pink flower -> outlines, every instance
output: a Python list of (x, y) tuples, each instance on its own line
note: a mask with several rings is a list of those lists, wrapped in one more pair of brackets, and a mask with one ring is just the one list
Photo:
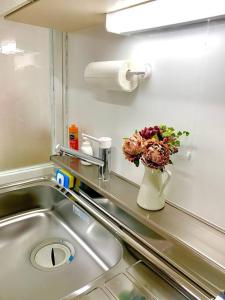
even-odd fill
[(144, 164), (145, 165), (151, 168), (155, 169), (159, 169), (163, 170), (165, 166), (166, 165), (170, 163), (170, 150), (167, 144), (165, 144), (162, 142), (152, 141), (150, 140), (146, 146), (145, 151), (142, 156), (141, 159)]
[(145, 143), (143, 139), (140, 135), (139, 133), (135, 133), (132, 137), (124, 139), (123, 147), (123, 151), (125, 155), (125, 158), (132, 162), (133, 162), (137, 159), (139, 159), (144, 149), (145, 145)]

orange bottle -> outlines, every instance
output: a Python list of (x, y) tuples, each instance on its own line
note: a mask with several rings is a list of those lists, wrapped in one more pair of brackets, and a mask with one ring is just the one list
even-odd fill
[(78, 138), (78, 126), (77, 128), (76, 124), (71, 124), (71, 126), (69, 128), (69, 147), (72, 149), (77, 150), (79, 149)]

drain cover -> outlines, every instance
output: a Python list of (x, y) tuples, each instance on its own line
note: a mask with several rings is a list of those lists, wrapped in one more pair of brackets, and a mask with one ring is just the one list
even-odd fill
[(31, 254), (31, 261), (33, 265), (34, 266), (39, 269), (49, 271), (57, 269), (65, 264), (68, 264), (72, 262), (74, 258), (75, 252), (74, 248), (70, 242), (60, 239), (52, 239), (50, 240), (44, 241), (34, 248)]

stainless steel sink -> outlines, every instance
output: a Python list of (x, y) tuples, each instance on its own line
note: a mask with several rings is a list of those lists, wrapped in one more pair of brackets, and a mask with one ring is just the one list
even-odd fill
[[(121, 210), (116, 209), (104, 199), (98, 199), (97, 203), (100, 209), (91, 204), (94, 200), (90, 194), (77, 194), (59, 187), (53, 179), (38, 178), (6, 186), (0, 186), (0, 300), (104, 300), (136, 299), (149, 300), (173, 300), (196, 299), (209, 300), (208, 294), (185, 281), (175, 270), (168, 269), (168, 265), (144, 247), (127, 231), (128, 227), (136, 229), (147, 236), (159, 239), (151, 230), (147, 232), (145, 227), (138, 225), (132, 218), (126, 218), (127, 226), (123, 227), (120, 223)], [(182, 280), (182, 285), (177, 284), (177, 278)]]
[(123, 255), (123, 248), (118, 240), (112, 234), (80, 207), (69, 200), (54, 187), (42, 184), (0, 192), (0, 300), (43, 300), (60, 299), (73, 292), (83, 289), (92, 282), (105, 274), (119, 263)]

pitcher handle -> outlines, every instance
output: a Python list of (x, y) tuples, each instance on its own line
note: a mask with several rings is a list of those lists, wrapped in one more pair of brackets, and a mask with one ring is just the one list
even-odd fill
[(167, 174), (167, 177), (161, 188), (160, 192), (160, 196), (162, 194), (165, 188), (171, 179), (172, 175), (171, 171), (167, 170), (163, 171)]

